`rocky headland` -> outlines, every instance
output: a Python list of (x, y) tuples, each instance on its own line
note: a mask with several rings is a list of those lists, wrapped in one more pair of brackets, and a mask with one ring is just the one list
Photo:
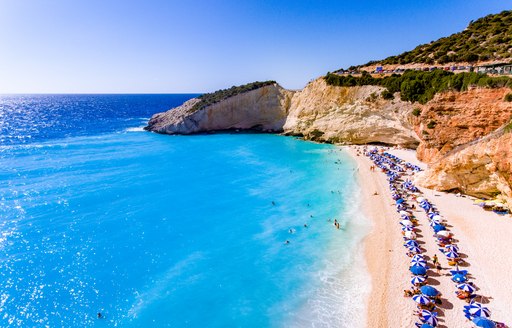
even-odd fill
[[(418, 47), (411, 51), (379, 61), (374, 61), (362, 66), (349, 68), (357, 73), (354, 77), (343, 69), (310, 82), (304, 89), (297, 91), (286, 90), (274, 81), (256, 82), (203, 95), (167, 112), (154, 115), (145, 130), (168, 134), (191, 134), (221, 131), (254, 131), (299, 136), (307, 140), (339, 144), (381, 144), (416, 149), (418, 158), (430, 165), (419, 181), (420, 185), (444, 191), (455, 191), (486, 198), (504, 197), (512, 208), (511, 151), (512, 79), (505, 77), (495, 77), (473, 71), (473, 65), (501, 62), (491, 68), (490, 74), (503, 74), (510, 68), (512, 48), (507, 40), (512, 39), (512, 11), (505, 11), (499, 14), (486, 16), (469, 24), (468, 28), (461, 32)], [(367, 72), (377, 65), (381, 68), (391, 65), (404, 74), (371, 74)], [(433, 65), (451, 65), (447, 67), (430, 67)], [(452, 73), (457, 68), (459, 74)]]

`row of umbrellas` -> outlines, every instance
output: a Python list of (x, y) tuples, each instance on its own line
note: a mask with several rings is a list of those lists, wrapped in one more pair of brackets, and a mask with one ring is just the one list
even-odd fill
[[(411, 219), (411, 214), (406, 211), (406, 202), (400, 195), (393, 184), (395, 180), (400, 176), (394, 172), (392, 173), (388, 171), (389, 180), (393, 198), (395, 201), (397, 209), (401, 217), (399, 223), (406, 239), (403, 246), (410, 252), (414, 254), (411, 259), (411, 265), (409, 269), (414, 276), (410, 279), (413, 285), (421, 284), (426, 281), (426, 275), (428, 268), (427, 262), (422, 254), (422, 251), (416, 239), (416, 235), (414, 232), (414, 223)], [(417, 294), (412, 297), (413, 301), (420, 305), (427, 305), (432, 303), (431, 297), (435, 297), (440, 294), (437, 289), (428, 285), (419, 287), (421, 294)], [(436, 327), (438, 323), (437, 312), (432, 312), (424, 309), (419, 313), (422, 321), (417, 327), (426, 328), (431, 328)], [(401, 187), (408, 189), (414, 189), (414, 185), (409, 181)], [(374, 161), (379, 159), (375, 155)], [(394, 159), (398, 159), (396, 156)]]
[[(426, 279), (425, 275), (428, 268), (427, 263), (422, 254), (418, 243), (415, 239), (414, 224), (410, 219), (409, 213), (403, 210), (405, 201), (404, 199), (398, 196), (394, 195), (394, 199), (396, 199), (397, 209), (403, 209), (399, 212), (402, 219), (400, 223), (404, 232), (404, 236), (409, 240), (404, 241), (404, 246), (410, 251), (417, 254), (412, 257), (410, 271), (415, 275), (410, 279), (413, 285), (425, 283)], [(490, 316), (490, 310), (481, 304), (476, 302), (464, 307), (464, 311), (477, 327), (491, 328), (495, 327), (495, 323), (488, 319)], [(430, 224), (436, 235), (442, 238), (448, 238), (452, 235), (442, 223), (443, 219), (439, 214), (432, 210), (434, 206), (422, 197), (418, 197), (417, 200), (425, 211), (430, 219)], [(428, 304), (433, 301), (429, 298), (440, 294), (434, 287), (426, 285), (420, 288), (421, 294), (414, 295), (413, 299), (416, 303), (424, 305)], [(426, 310), (420, 312), (423, 323), (417, 326), (421, 328), (428, 328), (437, 326), (438, 321), (437, 317), (437, 313)], [(475, 287), (470, 284), (466, 283), (466, 275), (458, 272), (452, 276), (453, 281), (460, 282), (455, 286), (460, 290), (471, 293), (476, 291)], [(445, 256), (449, 259), (454, 259), (459, 257), (457, 245), (450, 244), (445, 247)], [(411, 190), (417, 190), (411, 182), (407, 181), (402, 187)], [(398, 178), (398, 174), (388, 174), (390, 183)], [(402, 162), (398, 157), (391, 155), (392, 158)]]
[[(469, 305), (464, 307), (464, 312), (467, 318), (472, 320), (472, 321), (477, 327), (492, 328), (496, 326), (494, 322), (489, 319), (491, 313), (489, 309), (480, 303), (473, 302)], [(430, 221), (430, 225), (436, 234), (437, 235), (443, 237), (450, 237), (451, 235), (446, 228), (446, 226), (442, 224), (443, 220), (441, 216), (436, 212), (430, 210), (434, 207), (424, 198), (418, 196), (417, 200), (422, 208), (426, 211)], [(466, 283), (467, 278), (466, 275), (467, 271), (463, 270), (452, 271), (452, 280), (458, 283), (455, 287), (462, 291), (468, 292), (471, 294), (477, 290), (473, 285)], [(449, 259), (460, 258), (458, 246), (454, 244), (449, 244), (445, 246), (444, 255)], [(424, 206), (427, 202), (430, 206)]]

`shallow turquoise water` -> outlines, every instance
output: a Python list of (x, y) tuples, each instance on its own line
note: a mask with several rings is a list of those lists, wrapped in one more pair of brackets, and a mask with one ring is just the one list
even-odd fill
[[(243, 135), (165, 136), (129, 129), (109, 133), (3, 146), (0, 150), (0, 232), (0, 326), (105, 327), (284, 327), (316, 326), (358, 327), (364, 319), (364, 298), (370, 285), (357, 246), (368, 229), (365, 219), (358, 213), (357, 186), (354, 180), (354, 164), (333, 146), (309, 143), (282, 136), (249, 134)], [(342, 229), (337, 231), (329, 220), (335, 218), (342, 223)], [(98, 311), (104, 315), (103, 319), (95, 318)]]

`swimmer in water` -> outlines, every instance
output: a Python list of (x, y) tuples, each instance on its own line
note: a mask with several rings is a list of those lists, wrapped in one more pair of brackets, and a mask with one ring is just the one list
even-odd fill
[(100, 311), (99, 313), (98, 311), (97, 316), (98, 319), (102, 319), (103, 317), (103, 315)]

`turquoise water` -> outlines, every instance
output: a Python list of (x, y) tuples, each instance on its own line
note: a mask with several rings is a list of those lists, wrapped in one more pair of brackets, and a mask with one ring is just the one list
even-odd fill
[[(309, 143), (282, 136), (249, 134), (243, 135), (167, 136), (144, 132), (137, 128), (126, 128), (113, 132), (92, 133), (36, 142), (2, 145), (0, 151), (0, 232), (0, 326), (99, 327), (322, 327), (355, 327), (363, 325), (365, 296), (370, 285), (358, 245), (368, 230), (368, 223), (358, 212), (358, 188), (354, 178), (354, 164), (333, 146)], [(342, 230), (336, 230), (330, 220), (336, 218), (341, 223)], [(105, 317), (98, 320), (98, 311)]]

